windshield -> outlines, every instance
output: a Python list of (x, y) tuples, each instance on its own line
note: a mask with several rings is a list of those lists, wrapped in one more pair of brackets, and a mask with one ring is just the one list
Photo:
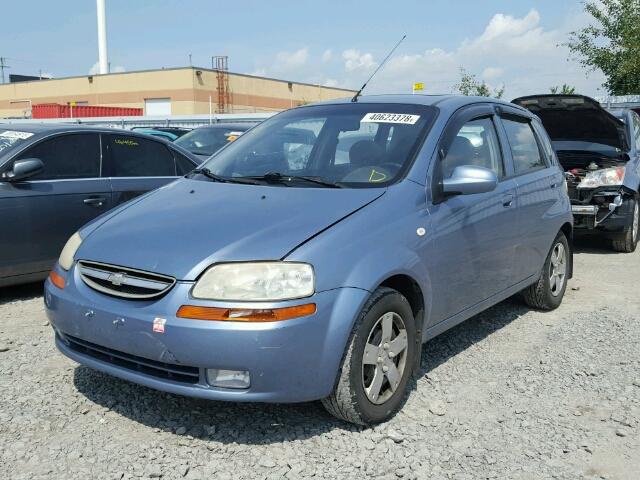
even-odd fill
[(13, 149), (25, 143), (29, 138), (33, 136), (34, 133), (11, 130), (3, 130), (0, 126), (0, 155), (3, 155), (9, 152), (9, 150)]
[[(304, 107), (287, 111), (267, 120), (245, 134), (236, 142), (209, 159), (203, 166), (219, 177), (228, 178), (276, 178), (282, 181), (272, 182), (279, 187), (295, 178), (299, 180), (312, 179), (345, 187), (371, 187), (382, 186), (395, 182), (409, 167), (437, 111), (434, 107), (400, 104), (371, 104), (352, 103), (348, 104)], [(318, 183), (300, 181), (300, 185), (317, 187)]]
[(211, 155), (231, 141), (236, 139), (243, 133), (242, 129), (223, 127), (206, 127), (204, 128), (197, 128), (175, 140), (175, 144), (179, 145), (192, 153), (199, 155)]

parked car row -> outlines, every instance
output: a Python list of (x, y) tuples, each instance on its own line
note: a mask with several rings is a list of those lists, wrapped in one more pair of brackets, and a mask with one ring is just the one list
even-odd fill
[[(580, 232), (607, 234), (617, 250), (631, 252), (637, 247), (640, 121), (634, 112), (613, 116), (587, 97), (549, 95), (519, 98), (512, 103), (478, 97), (402, 95), (363, 97), (304, 106), (283, 112), (250, 129), (247, 124), (199, 127), (171, 143), (147, 136), (99, 130), (83, 133), (96, 139), (92, 156), (56, 147), (49, 158), (40, 143), (82, 135), (78, 132), (0, 131), (0, 204), (24, 232), (3, 242), (4, 249), (14, 254), (7, 267), (34, 256), (37, 267), (8, 277), (37, 278), (54, 262), (44, 243), (60, 248), (63, 235), (70, 236), (45, 284), (45, 304), (59, 350), (70, 358), (101, 371), (160, 390), (209, 399), (236, 401), (291, 402), (321, 400), (329, 412), (344, 420), (366, 426), (388, 420), (405, 400), (410, 376), (419, 368), (421, 344), (511, 295), (520, 294), (533, 309), (550, 310), (559, 307), (573, 272), (573, 236)], [(62, 226), (59, 216), (81, 205), (101, 210)], [(150, 175), (142, 168), (158, 168), (162, 156), (172, 159), (173, 170)], [(59, 209), (51, 199), (57, 192), (71, 203)], [(72, 164), (64, 175), (54, 176), (56, 162)], [(82, 184), (106, 183), (98, 193)], [(84, 223), (98, 214), (129, 199), (127, 203)], [(27, 206), (32, 197), (40, 199), (34, 210)], [(18, 245), (17, 238), (28, 238), (31, 246)]]
[(69, 235), (86, 223), (113, 208), (137, 196), (166, 184), (194, 169), (200, 163), (199, 159), (180, 147), (160, 139), (128, 131), (88, 127), (32, 125), (0, 126), (0, 205), (4, 226), (0, 241), (0, 286), (19, 284), (46, 278)]

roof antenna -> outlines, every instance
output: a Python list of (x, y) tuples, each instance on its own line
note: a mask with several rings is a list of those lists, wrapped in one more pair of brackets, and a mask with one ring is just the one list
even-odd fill
[(406, 34), (402, 36), (402, 37), (393, 48), (376, 69), (363, 85), (352, 98), (350, 102), (357, 102), (358, 98), (361, 94), (364, 89), (370, 81), (383, 66), (406, 37)]

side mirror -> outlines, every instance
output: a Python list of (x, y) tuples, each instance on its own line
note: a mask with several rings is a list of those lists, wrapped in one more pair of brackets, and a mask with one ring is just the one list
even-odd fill
[(497, 187), (498, 181), (496, 174), (491, 170), (483, 167), (473, 166), (460, 166), (455, 168), (451, 176), (442, 182), (442, 192), (445, 196), (462, 195), (466, 195), (484, 193), (492, 191)]
[(15, 161), (12, 170), (4, 173), (1, 179), (10, 182), (18, 182), (34, 176), (38, 174), (44, 170), (44, 164), (40, 159), (34, 158), (28, 158)]

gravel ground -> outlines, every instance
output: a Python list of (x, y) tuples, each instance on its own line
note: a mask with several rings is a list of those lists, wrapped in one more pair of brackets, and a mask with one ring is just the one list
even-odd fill
[(429, 342), (423, 350), (423, 368), (405, 408), (391, 422), (369, 430), (342, 424), (328, 415), (318, 403), (288, 405), (232, 404), (202, 401), (161, 393), (103, 375), (69, 361), (54, 349), (52, 332), (44, 316), (40, 286), (33, 285), (0, 290), (0, 472), (10, 479), (53, 478), (77, 479), (166, 478), (206, 479), (245, 478), (341, 478), (466, 479), (497, 478), (501, 479), (582, 478), (637, 479), (640, 475), (640, 294), (640, 254), (611, 254), (599, 243), (580, 243), (576, 258), (576, 274), (561, 308), (551, 313), (528, 311), (517, 299), (506, 301)]

